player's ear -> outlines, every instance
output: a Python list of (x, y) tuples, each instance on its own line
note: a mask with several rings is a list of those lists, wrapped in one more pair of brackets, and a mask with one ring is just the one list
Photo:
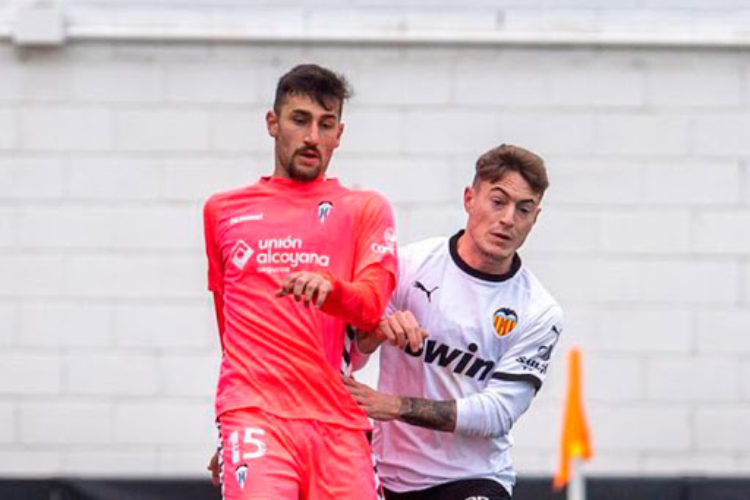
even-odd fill
[(475, 190), (473, 186), (467, 186), (464, 190), (463, 200), (464, 204), (464, 208), (467, 213), (469, 213), (475, 201), (476, 195)]
[(278, 116), (276, 114), (273, 110), (269, 110), (266, 114), (266, 119), (267, 129), (270, 136), (276, 138), (278, 134), (279, 122)]
[(338, 147), (340, 143), (341, 137), (343, 133), (344, 129), (344, 123), (338, 123), (338, 130), (336, 136), (336, 146)]
[(541, 206), (537, 206), (535, 210), (535, 212), (533, 221), (534, 225), (537, 221), (542, 210), (542, 208)]

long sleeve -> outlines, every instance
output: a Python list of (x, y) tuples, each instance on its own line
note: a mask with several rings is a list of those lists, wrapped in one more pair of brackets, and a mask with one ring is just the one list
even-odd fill
[(359, 329), (365, 331), (370, 331), (375, 328), (383, 315), (389, 298), (395, 286), (395, 276), (391, 270), (377, 265), (371, 265), (364, 269), (353, 281), (349, 282), (337, 278), (329, 273), (324, 273), (334, 287), (322, 307), (322, 311), (340, 318)]
[(488, 437), (499, 437), (508, 433), (516, 421), (529, 407), (535, 395), (535, 390), (533, 384), (523, 381), (492, 381), (484, 391), (456, 401), (457, 409), (456, 425), (455, 432), (462, 435)]

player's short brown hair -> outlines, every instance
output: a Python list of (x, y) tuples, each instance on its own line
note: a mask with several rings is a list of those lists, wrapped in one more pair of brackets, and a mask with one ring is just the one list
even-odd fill
[(549, 184), (544, 160), (536, 154), (519, 146), (502, 144), (490, 150), (481, 155), (475, 165), (474, 186), (481, 180), (493, 183), (498, 181), (507, 173), (511, 171), (518, 172), (529, 184), (533, 192), (542, 197)]
[(345, 77), (319, 65), (313, 64), (302, 64), (294, 67), (280, 78), (277, 84), (274, 102), (274, 111), (278, 114), (282, 105), (287, 97), (291, 95), (302, 95), (307, 96), (314, 100), (327, 110), (337, 108), (340, 116), (343, 108), (343, 102), (352, 95), (352, 91)]

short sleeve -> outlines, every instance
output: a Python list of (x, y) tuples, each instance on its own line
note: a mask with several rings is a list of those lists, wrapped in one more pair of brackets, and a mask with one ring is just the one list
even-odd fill
[(215, 292), (221, 292), (223, 289), (223, 266), (220, 251), (220, 247), (216, 237), (217, 204), (214, 199), (210, 199), (205, 203), (203, 212), (204, 222), (204, 228), (205, 246), (208, 263), (208, 289)]
[(531, 320), (518, 334), (512, 345), (504, 355), (497, 365), (491, 377), (494, 380), (519, 381), (526, 381), (532, 384), (537, 392), (539, 390), (546, 376), (553, 352), (559, 340), (562, 329), (562, 312), (558, 305), (553, 305), (541, 314)]

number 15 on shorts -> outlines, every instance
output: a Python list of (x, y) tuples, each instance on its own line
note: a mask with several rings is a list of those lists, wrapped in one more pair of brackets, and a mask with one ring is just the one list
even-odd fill
[(258, 428), (246, 428), (244, 431), (244, 437), (241, 447), (240, 438), (240, 431), (236, 430), (231, 433), (228, 440), (231, 448), (232, 460), (233, 464), (237, 464), (242, 460), (248, 460), (258, 458), (264, 456), (267, 450), (267, 446), (261, 439), (265, 434), (265, 430)]

